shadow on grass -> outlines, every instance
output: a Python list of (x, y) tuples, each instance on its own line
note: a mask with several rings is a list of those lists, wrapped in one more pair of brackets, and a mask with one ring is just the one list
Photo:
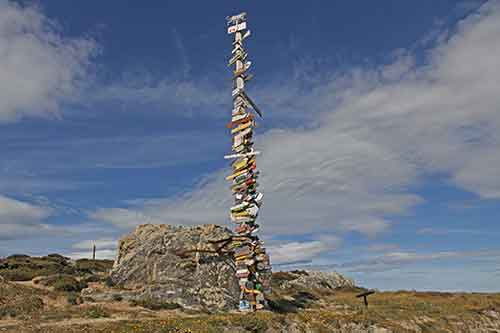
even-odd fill
[(294, 313), (301, 309), (305, 308), (313, 303), (319, 299), (316, 296), (308, 292), (302, 291), (289, 297), (269, 300), (268, 303), (271, 311), (279, 313)]

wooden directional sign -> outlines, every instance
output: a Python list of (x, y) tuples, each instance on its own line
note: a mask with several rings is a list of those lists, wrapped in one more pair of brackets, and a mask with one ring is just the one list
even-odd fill
[(230, 159), (234, 158), (247, 157), (257, 155), (261, 154), (260, 153), (259, 151), (252, 151), (252, 152), (240, 154), (225, 155), (224, 158), (225, 159)]
[(232, 45), (241, 44), (243, 40), (245, 40), (247, 38), (251, 35), (251, 31), (249, 30), (247, 30), (241, 37), (240, 39), (235, 39), (237, 40), (233, 41)]
[(237, 52), (238, 50), (242, 50), (243, 52), (243, 49), (241, 45), (242, 44), (236, 44), (236, 45), (233, 49), (231, 53), (233, 54)]
[(256, 105), (248, 96), (244, 91), (240, 93), (244, 98), (256, 112), (261, 118), (263, 117), (262, 113), (258, 107)]
[(246, 81), (248, 81), (252, 79), (253, 78), (253, 74), (244, 74), (243, 76), (243, 80)]
[(228, 65), (229, 66), (233, 65), (236, 61), (240, 60), (243, 61), (247, 58), (248, 54), (242, 51), (239, 51), (235, 53), (233, 57), (229, 60)]
[(242, 22), (242, 23), (237, 24), (230, 27), (229, 27), (227, 31), (229, 35), (230, 34), (235, 33), (235, 32), (243, 30), (247, 28), (246, 22)]
[(242, 41), (243, 40), (249, 37), (251, 34), (250, 30), (249, 30), (246, 32), (245, 33), (242, 37)]
[(246, 72), (251, 66), (251, 61), (247, 61), (241, 69), (233, 71), (234, 76), (238, 76)]
[(241, 88), (235, 88), (232, 92), (232, 96), (234, 97), (244, 92), (243, 91)]
[(231, 16), (226, 17), (227, 21), (228, 21), (228, 25), (234, 22), (240, 21), (245, 19), (246, 15), (246, 12), (243, 12), (237, 15)]

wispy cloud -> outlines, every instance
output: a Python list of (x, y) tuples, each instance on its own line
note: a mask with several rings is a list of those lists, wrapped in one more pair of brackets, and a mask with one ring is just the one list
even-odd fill
[(57, 229), (43, 223), (43, 221), (53, 213), (51, 208), (30, 203), (18, 200), (0, 195), (0, 239), (11, 239), (19, 237), (33, 237), (34, 235), (47, 234), (52, 234), (57, 233)]
[(188, 77), (189, 73), (190, 75), (191, 67), (187, 51), (181, 35), (176, 28), (172, 29), (172, 35), (174, 43), (175, 46), (178, 52), (182, 65), (182, 73), (184, 77)]
[(86, 80), (91, 59), (97, 49), (96, 43), (92, 40), (84, 38), (74, 39), (65, 38), (58, 30), (56, 23), (50, 20), (35, 6), (22, 6), (10, 1), (2, 0), (0, 4), (0, 49), (3, 53), (0, 57), (0, 71), (2, 75), (0, 82), (0, 122), (11, 122), (27, 116), (57, 116), (63, 103), (74, 100), (79, 93)]
[(475, 229), (469, 229), (447, 228), (422, 228), (417, 230), (417, 234), (424, 235), (437, 235), (435, 236), (442, 235), (459, 234), (472, 235), (482, 235), (491, 234), (491, 231), (486, 231)]
[(116, 239), (104, 238), (105, 239), (87, 240), (79, 241), (72, 246), (73, 249), (80, 250), (87, 250), (91, 249), (95, 244), (96, 248), (96, 249), (103, 250), (111, 250), (116, 249), (118, 242)]
[(400, 246), (397, 244), (379, 243), (375, 243), (377, 244), (373, 244), (368, 247), (368, 250), (370, 253), (387, 252), (398, 250)]
[(402, 266), (415, 264), (416, 263), (429, 263), (435, 261), (444, 261), (456, 259), (462, 259), (466, 258), (492, 262), (494, 262), (500, 258), (500, 250), (480, 250), (476, 251), (446, 251), (422, 253), (402, 251), (398, 251), (388, 252), (381, 255), (353, 261), (347, 262), (337, 265), (337, 268), (352, 272), (372, 272), (387, 271), (401, 268)]
[[(412, 187), (430, 175), (446, 175), (445, 180), (482, 198), (500, 199), (500, 181), (496, 174), (500, 160), (500, 115), (497, 111), (500, 104), (500, 3), (488, 2), (476, 13), (459, 22), (454, 30), (429, 50), (423, 64), (417, 64), (410, 51), (400, 51), (392, 64), (371, 68), (359, 68), (343, 74), (334, 74), (320, 86), (315, 86), (306, 93), (302, 91), (295, 98), (317, 116), (313, 125), (301, 129), (277, 128), (260, 135), (256, 145), (264, 152), (257, 162), (264, 173), (259, 181), (266, 196), (261, 216), (264, 233), (268, 235), (309, 234), (357, 232), (373, 237), (390, 229), (400, 215), (411, 214), (413, 208), (426, 199), (412, 191)], [(120, 224), (120, 216), (133, 216), (136, 220), (127, 218), (123, 224), (129, 226), (149, 220), (173, 224), (220, 223), (227, 220), (227, 210), (230, 204), (230, 194), (222, 175), (230, 170), (222, 170), (211, 175), (208, 181), (185, 196), (145, 202), (141, 205), (99, 210), (101, 220)]]
[[(90, 259), (94, 256), (92, 251), (78, 251), (76, 252), (71, 252), (63, 253), (63, 255), (67, 256), (73, 259)], [(96, 258), (97, 259), (101, 260), (103, 259), (114, 260), (116, 255), (116, 251), (114, 250), (96, 250), (95, 254)]]
[[(230, 109), (228, 95), (206, 78), (200, 78), (193, 80), (183, 77), (178, 77), (174, 75), (161, 78), (157, 78), (150, 73), (145, 72), (124, 74), (122, 78), (109, 83), (103, 83), (88, 91), (88, 99), (87, 104), (96, 105), (114, 105), (124, 111), (130, 111), (141, 110), (146, 107), (187, 117), (191, 117), (196, 114), (211, 117), (221, 118), (224, 114), (218, 110)], [(229, 90), (229, 80), (227, 86)]]
[(333, 251), (339, 247), (341, 243), (341, 239), (332, 235), (323, 235), (318, 240), (299, 242), (299, 241), (283, 243), (278, 245), (269, 247), (269, 251), (273, 264), (280, 265), (290, 265), (299, 262), (310, 262), (317, 257), (330, 251)]

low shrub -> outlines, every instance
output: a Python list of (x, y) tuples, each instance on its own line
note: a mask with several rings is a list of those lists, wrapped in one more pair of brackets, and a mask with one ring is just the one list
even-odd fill
[(109, 277), (106, 277), (105, 281), (104, 281), (106, 286), (109, 287), (114, 287), (115, 285), (115, 284), (111, 278), (112, 277), (107, 276)]
[(278, 283), (284, 281), (291, 281), (296, 279), (298, 278), (294, 275), (288, 272), (276, 272), (272, 274), (272, 281)]
[(152, 310), (172, 310), (181, 308), (181, 307), (178, 303), (172, 302), (166, 302), (150, 298), (146, 298), (146, 299), (135, 300), (131, 300), (130, 303), (133, 306), (139, 306)]
[(75, 266), (78, 271), (85, 272), (93, 273), (100, 272), (109, 272), (113, 266), (114, 261), (112, 260), (100, 260), (84, 259), (80, 259), (76, 261)]
[(0, 260), (0, 275), (6, 279), (12, 281), (28, 281), (38, 276), (43, 276), (57, 274), (74, 274), (75, 270), (66, 257), (60, 255), (54, 254), (44, 257), (32, 257), (20, 254), (16, 254)]
[(240, 323), (243, 328), (248, 332), (253, 332), (257, 333), (264, 332), (267, 330), (268, 326), (267, 322), (263, 319), (259, 318), (252, 314), (248, 315), (246, 315), (242, 317)]
[(87, 275), (83, 277), (80, 281), (87, 283), (93, 283), (105, 281), (106, 278), (98, 275), (93, 274), (91, 275)]
[(72, 276), (60, 274), (61, 275), (54, 275), (45, 277), (39, 280), (39, 283), (45, 286), (53, 287), (55, 291), (74, 292), (79, 292), (83, 289), (88, 287), (87, 283), (78, 280)]
[(43, 309), (44, 305), (42, 298), (38, 295), (39, 291), (23, 286), (6, 282), (2, 282), (0, 285), (0, 318), (19, 318), (21, 319), (30, 317), (37, 314)]
[(110, 317), (110, 313), (107, 310), (100, 306), (91, 306), (89, 307), (84, 309), (83, 315), (84, 317), (96, 319), (97, 318), (105, 318)]
[(38, 276), (38, 271), (31, 270), (29, 269), (20, 268), (18, 269), (14, 269), (1, 271), (0, 274), (5, 280), (12, 281), (29, 281), (33, 279), (34, 277)]
[(67, 295), (67, 300), (68, 304), (73, 305), (78, 305), (83, 303), (83, 300), (81, 296), (77, 293), (72, 292)]
[(43, 300), (39, 297), (32, 295), (21, 298), (19, 297), (12, 298), (7, 304), (0, 304), (0, 318), (4, 318), (8, 317), (13, 318), (26, 318), (34, 314), (38, 313), (42, 310), (44, 305)]

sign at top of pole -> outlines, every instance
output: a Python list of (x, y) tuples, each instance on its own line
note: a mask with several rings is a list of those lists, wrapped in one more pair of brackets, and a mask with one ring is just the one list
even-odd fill
[(228, 28), (228, 34), (231, 34), (236, 32), (239, 31), (243, 30), (247, 28), (246, 22), (241, 22), (243, 23), (236, 24)]
[(237, 23), (246, 19), (247, 12), (243, 12), (237, 15), (229, 16), (226, 17), (227, 21), (227, 25), (234, 24), (232, 23)]

